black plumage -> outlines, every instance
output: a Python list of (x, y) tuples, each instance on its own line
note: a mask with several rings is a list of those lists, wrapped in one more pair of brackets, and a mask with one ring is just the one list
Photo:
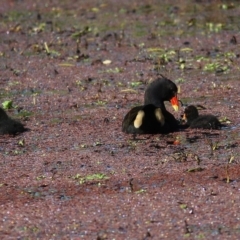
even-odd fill
[(9, 117), (5, 111), (1, 108), (0, 109), (0, 135), (6, 134), (10, 134), (15, 135), (15, 134), (23, 132), (28, 130), (28, 129), (24, 127), (24, 125), (20, 122)]
[(220, 129), (222, 125), (217, 118), (213, 115), (199, 115), (198, 111), (196, 107), (192, 105), (186, 107), (184, 113), (183, 120), (187, 121), (186, 122), (186, 126), (190, 127), (189, 128), (208, 129)]
[(149, 105), (139, 106), (135, 107), (130, 110), (125, 117), (122, 124), (122, 131), (127, 133), (138, 134), (145, 134), (164, 133), (169, 132), (169, 128), (168, 130), (165, 125), (165, 120), (163, 115), (161, 109), (151, 104), (147, 104)]

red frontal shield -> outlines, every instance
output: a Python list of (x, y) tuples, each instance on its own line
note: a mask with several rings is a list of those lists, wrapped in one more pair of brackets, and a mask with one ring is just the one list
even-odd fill
[(170, 99), (170, 102), (175, 111), (178, 111), (179, 106), (179, 102), (176, 94), (174, 97)]

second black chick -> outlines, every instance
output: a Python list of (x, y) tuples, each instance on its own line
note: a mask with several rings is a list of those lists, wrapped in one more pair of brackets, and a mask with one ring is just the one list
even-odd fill
[(213, 115), (199, 115), (198, 111), (196, 107), (192, 105), (191, 105), (187, 107), (186, 107), (184, 112), (183, 119), (184, 120), (186, 121), (186, 125), (190, 128), (207, 129), (220, 129), (222, 125), (217, 118)]

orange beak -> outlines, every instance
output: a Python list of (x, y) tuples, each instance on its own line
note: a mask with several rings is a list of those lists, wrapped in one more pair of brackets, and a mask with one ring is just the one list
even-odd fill
[(170, 102), (175, 111), (178, 111), (179, 103), (177, 96), (176, 94), (174, 97), (170, 99)]

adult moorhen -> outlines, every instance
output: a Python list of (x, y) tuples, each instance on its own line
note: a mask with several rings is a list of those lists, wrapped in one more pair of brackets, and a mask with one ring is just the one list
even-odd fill
[(217, 118), (213, 115), (199, 115), (198, 111), (196, 107), (192, 105), (186, 107), (184, 112), (183, 119), (184, 120), (186, 121), (186, 126), (190, 127), (189, 128), (208, 129), (220, 129), (222, 125)]
[[(144, 99), (144, 106), (139, 106), (135, 107), (128, 112), (124, 119), (122, 123), (122, 131), (126, 133), (142, 134), (147, 133), (167, 133), (172, 132), (178, 129), (179, 123), (171, 113), (166, 110), (164, 103), (164, 101), (170, 101), (174, 109), (177, 111), (179, 104), (177, 96), (177, 86), (170, 80), (162, 76), (162, 77), (155, 80), (149, 84), (145, 92)], [(157, 117), (161, 114), (161, 118)]]
[(10, 134), (15, 135), (15, 134), (23, 132), (28, 130), (28, 129), (24, 127), (24, 125), (16, 120), (10, 118), (2, 108), (0, 108), (0, 135), (6, 134)]

